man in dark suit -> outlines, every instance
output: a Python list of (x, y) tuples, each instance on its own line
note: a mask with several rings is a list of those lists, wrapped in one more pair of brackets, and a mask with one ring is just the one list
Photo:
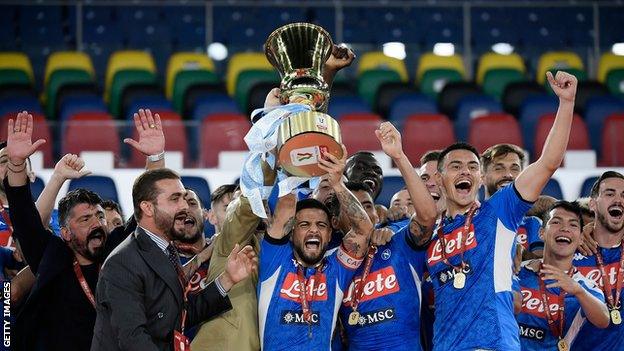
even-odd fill
[(182, 307), (186, 306), (188, 327), (209, 319), (232, 308), (227, 293), (234, 284), (246, 278), (257, 269), (257, 259), (251, 247), (247, 246), (239, 251), (238, 244), (229, 255), (224, 271), (198, 295), (188, 294), (188, 303), (185, 296), (186, 279), (181, 268), (177, 251), (171, 241), (183, 237), (185, 226), (193, 225), (185, 196), (186, 192), (178, 174), (168, 169), (146, 171), (135, 180), (132, 193), (135, 216), (138, 223), (138, 229), (114, 250), (104, 264), (97, 287), (97, 315), (91, 351), (106, 350), (171, 350), (175, 331), (181, 331)]

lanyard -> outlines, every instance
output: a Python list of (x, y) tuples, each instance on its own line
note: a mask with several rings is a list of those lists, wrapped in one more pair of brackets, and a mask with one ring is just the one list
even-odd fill
[(614, 298), (613, 292), (613, 288), (605, 268), (604, 261), (602, 254), (600, 250), (596, 253), (596, 258), (597, 264), (601, 274), (601, 278), (603, 285), (603, 291), (605, 296), (607, 300), (608, 306), (610, 310), (619, 310), (620, 306), (620, 299), (623, 282), (622, 281), (624, 273), (624, 241), (620, 243), (620, 262), (616, 276), (615, 296)]
[[(538, 282), (540, 286), (541, 298), (548, 325), (553, 335), (559, 339), (561, 339), (563, 335), (564, 328), (565, 310), (565, 297), (566, 293), (563, 289), (559, 288), (558, 303), (559, 309), (552, 314), (551, 312), (546, 289), (545, 284), (538, 273)], [(571, 267), (568, 273), (569, 276), (572, 277), (574, 273), (574, 267)], [(555, 320), (558, 313), (559, 317), (559, 326), (555, 326)], [(541, 264), (540, 269), (541, 271)]]
[(466, 266), (463, 255), (465, 251), (467, 239), (474, 214), (477, 208), (477, 206), (473, 203), (470, 208), (465, 221), (462, 233), (460, 248), (460, 258), (461, 262), (459, 266), (452, 265), (448, 259), (446, 251), (446, 241), (443, 230), (443, 220), (445, 213), (442, 214), (440, 223), (438, 229), (437, 235), (441, 245), (441, 254), (443, 259), (443, 263), (449, 266), (454, 268), (457, 273), (459, 271)]
[[(84, 293), (94, 308), (95, 308), (95, 299), (93, 294), (85, 279), (79, 264), (76, 258), (74, 258), (73, 265), (74, 272)], [(99, 272), (99, 267), (98, 270)]]
[(350, 304), (353, 310), (356, 311), (360, 301), (363, 296), (364, 289), (363, 288), (365, 284), (367, 278), (370, 272), (371, 267), (373, 262), (374, 256), (377, 252), (377, 245), (370, 245), (367, 255), (364, 270), (360, 281), (355, 285), (354, 290), (354, 295), (353, 299)]
[[(306, 279), (304, 275), (304, 267), (296, 261), (297, 267), (297, 278), (299, 283), (300, 289), (300, 301), (302, 308), (304, 321), (309, 324), (311, 323), (311, 310), (309, 306), (311, 299), (312, 298), (308, 299), (307, 290), (309, 279)], [(314, 278), (314, 282), (318, 284), (320, 280), (323, 263), (321, 263), (312, 277)], [(314, 294), (314, 291), (311, 291), (312, 295)]]

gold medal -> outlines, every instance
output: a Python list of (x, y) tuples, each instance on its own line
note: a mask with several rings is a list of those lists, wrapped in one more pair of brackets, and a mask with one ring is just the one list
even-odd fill
[(455, 272), (453, 284), (454, 288), (459, 289), (463, 289), (465, 285), (466, 277), (466, 275), (462, 272)]
[(622, 320), (620, 311), (616, 309), (612, 309), (610, 313), (611, 317), (611, 320), (614, 325), (618, 325), (622, 323)]
[(360, 316), (359, 312), (355, 311), (354, 311), (350, 313), (348, 321), (348, 324), (352, 326), (357, 324), (359, 320), (359, 316)]
[(567, 342), (563, 339), (559, 339), (557, 346), (559, 351), (568, 351), (568, 347)]

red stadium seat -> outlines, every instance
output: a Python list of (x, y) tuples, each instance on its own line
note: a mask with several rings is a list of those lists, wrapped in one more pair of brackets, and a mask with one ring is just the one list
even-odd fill
[[(46, 140), (46, 143), (40, 146), (38, 150), (42, 152), (44, 157), (44, 165), (46, 168), (50, 168), (54, 167), (55, 161), (53, 157), (53, 147), (54, 141), (50, 132), (47, 121), (43, 115), (38, 113), (31, 113), (33, 116), (33, 141), (40, 139)], [(0, 140), (7, 140), (7, 128), (9, 119), (15, 119), (18, 113), (11, 113), (2, 117), (0, 124)]]
[(452, 125), (447, 116), (439, 114), (418, 114), (407, 117), (402, 134), (403, 145), (405, 152), (412, 164), (417, 165), (421, 156), (427, 151), (435, 149), (442, 149), (455, 142), (455, 137)]
[(622, 137), (624, 134), (624, 114), (620, 113), (616, 113), (611, 115), (605, 120), (601, 138), (602, 142), (602, 149), (601, 147), (602, 154), (600, 160), (599, 165), (603, 167), (624, 166), (624, 140)]
[[(575, 114), (573, 119), (567, 150), (586, 150), (591, 149), (586, 124), (579, 115)], [(546, 139), (555, 119), (555, 113), (550, 113), (540, 116), (536, 129), (534, 143), (535, 141), (534, 154), (534, 160), (538, 159), (540, 156)]]
[[(188, 165), (190, 161), (187, 144), (187, 140), (185, 126), (180, 115), (175, 112), (169, 111), (151, 111), (155, 114), (158, 113), (161, 119), (166, 140), (165, 149), (167, 151), (180, 151), (184, 156), (184, 163)], [(145, 165), (145, 155), (133, 148), (132, 148), (129, 166), (133, 168), (143, 168)], [(132, 138), (138, 141), (139, 136), (133, 123), (132, 128)]]
[(113, 153), (117, 159), (120, 154), (120, 139), (116, 124), (112, 116), (105, 112), (83, 112), (72, 115), (64, 124), (63, 129), (62, 154), (70, 153), (79, 154), (83, 151), (109, 151)]
[(240, 114), (219, 114), (203, 120), (201, 128), (201, 132), (200, 167), (218, 167), (218, 156), (220, 151), (243, 151), (248, 149), (243, 139), (249, 130), (251, 125), (247, 117)]
[(511, 143), (523, 147), (521, 133), (519, 125), (516, 119), (511, 115), (503, 113), (494, 113), (476, 118), (471, 120), (468, 139), (469, 143), (476, 147), (479, 152), (483, 152), (490, 146), (502, 143)]
[(342, 141), (346, 148), (349, 154), (364, 150), (369, 151), (381, 150), (381, 147), (374, 133), (375, 131), (383, 120), (379, 115), (371, 113), (349, 113), (342, 116), (340, 120), (340, 125), (342, 137)]

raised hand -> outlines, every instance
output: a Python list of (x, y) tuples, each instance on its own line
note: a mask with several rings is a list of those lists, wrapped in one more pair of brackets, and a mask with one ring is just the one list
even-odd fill
[(383, 150), (387, 155), (393, 159), (399, 159), (404, 155), (402, 147), (401, 136), (397, 129), (389, 122), (382, 122), (378, 130), (375, 131), (375, 134), (378, 139), (379, 140)]
[[(252, 247), (249, 244), (241, 249), (237, 243), (227, 258), (226, 267), (223, 276), (227, 282), (228, 279), (233, 285), (250, 276), (253, 272), (257, 272), (258, 267), (258, 259)], [(225, 285), (224, 288), (229, 289)]]
[(392, 222), (400, 220), (405, 218), (409, 218), (409, 215), (407, 211), (407, 207), (403, 206), (391, 206), (387, 211), (386, 215), (387, 221)]
[(556, 281), (545, 286), (549, 288), (559, 287), (571, 295), (576, 295), (584, 291), (578, 282), (574, 281), (568, 274), (564, 272), (560, 269), (554, 266), (547, 264), (543, 264), (540, 272), (543, 280), (552, 280)]
[(33, 116), (26, 111), (19, 112), (15, 120), (10, 119), (8, 123), (7, 146), (7, 155), (10, 162), (14, 165), (20, 165), (31, 155), (37, 150), (37, 148), (46, 142), (44, 139), (39, 139), (33, 143), (32, 141), (33, 125)]
[(549, 81), (550, 86), (557, 96), (561, 99), (569, 102), (573, 102), (575, 98), (577, 87), (578, 82), (576, 77), (566, 72), (562, 71), (558, 71), (554, 77), (551, 72), (546, 72), (548, 83)]
[(146, 156), (159, 154), (163, 152), (165, 147), (165, 140), (161, 120), (159, 114), (152, 115), (152, 112), (148, 109), (139, 109), (138, 113), (134, 113), (134, 122), (139, 135), (139, 141), (129, 138), (124, 139), (124, 143), (128, 144)]
[(264, 108), (268, 108), (272, 107), (279, 106), (282, 104), (280, 99), (280, 95), (281, 91), (280, 88), (273, 88), (267, 95), (266, 100), (265, 98)]
[(347, 45), (341, 44), (343, 45), (334, 45), (332, 49), (332, 54), (327, 60), (325, 64), (325, 70), (330, 70), (336, 72), (345, 67), (349, 66), (354, 60), (356, 56), (353, 51), (346, 46)]
[(334, 186), (342, 183), (342, 179), (346, 163), (347, 155), (347, 151), (345, 146), (341, 144), (343, 155), (342, 153), (342, 158), (339, 159), (330, 153), (323, 153), (319, 159), (318, 164), (319, 168), (328, 173), (328, 180), (331, 185)]
[(374, 230), (371, 236), (371, 244), (373, 244), (379, 246), (384, 245), (391, 241), (392, 237), (394, 233), (391, 229), (387, 228), (380, 228)]
[(593, 233), (594, 225), (593, 223), (588, 223), (590, 224), (585, 225), (582, 231), (581, 241), (579, 245), (577, 250), (583, 255), (588, 257), (596, 254), (598, 250), (598, 244), (593, 237)]
[(55, 166), (53, 175), (59, 176), (62, 180), (81, 178), (92, 173), (84, 167), (85, 165), (84, 161), (81, 158), (74, 154), (66, 154), (59, 160)]

